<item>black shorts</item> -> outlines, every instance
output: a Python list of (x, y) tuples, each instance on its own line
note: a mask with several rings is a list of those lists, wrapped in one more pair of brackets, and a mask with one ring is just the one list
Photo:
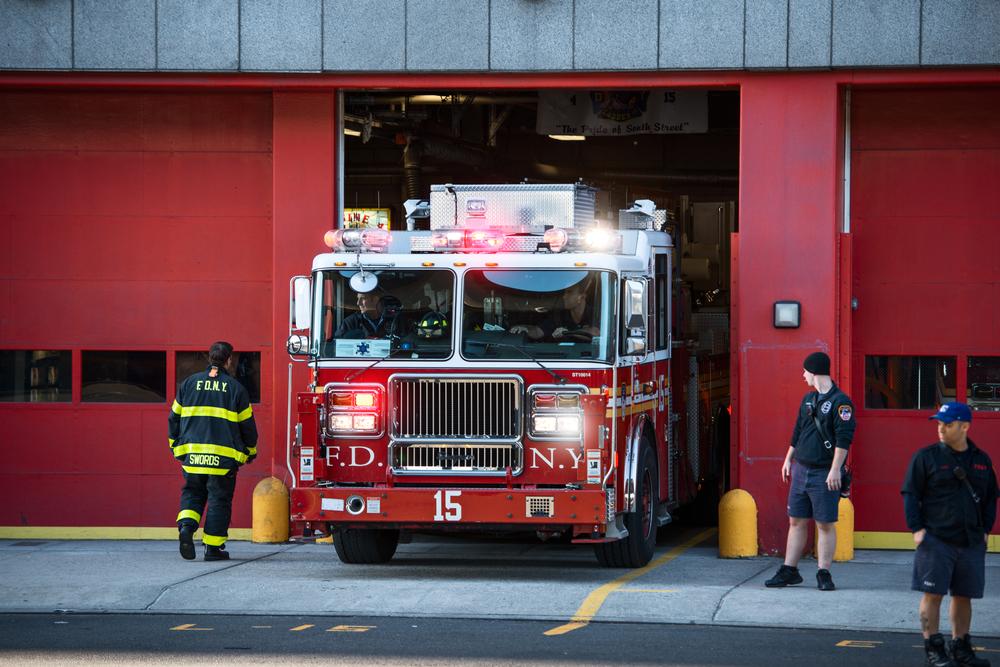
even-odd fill
[(978, 599), (983, 597), (985, 584), (985, 564), (986, 542), (982, 541), (972, 546), (956, 546), (943, 541), (928, 532), (916, 549), (914, 561), (912, 585), (913, 590), (940, 595), (949, 593), (953, 596), (965, 597)]
[(826, 480), (830, 471), (830, 467), (810, 467), (793, 460), (791, 470), (791, 483), (788, 496), (787, 510), (789, 517), (806, 519), (812, 518), (821, 523), (834, 523), (838, 520), (840, 491), (827, 489)]

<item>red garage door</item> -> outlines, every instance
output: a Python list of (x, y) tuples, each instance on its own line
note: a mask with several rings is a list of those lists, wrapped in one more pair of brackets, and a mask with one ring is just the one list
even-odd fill
[[(178, 94), (7, 92), (0, 94), (0, 425), (0, 530), (12, 536), (51, 526), (99, 527), (79, 534), (134, 537), (161, 533), (138, 529), (173, 526), (181, 475), (166, 446), (166, 417), (178, 378), (202, 366), (197, 354), (216, 338), (230, 339), (241, 353), (242, 373), (258, 387), (255, 409), (263, 432), (270, 428), (271, 309), (272, 117), (270, 94)], [(245, 499), (264, 471), (251, 468), (242, 476), (238, 494)], [(250, 502), (237, 502), (234, 526), (249, 527)]]
[(854, 497), (859, 546), (912, 546), (906, 530), (899, 490), (907, 463), (916, 448), (936, 441), (936, 430), (927, 418), (941, 401), (966, 400), (975, 408), (971, 438), (1000, 462), (1000, 132), (1000, 88), (854, 91), (852, 106), (851, 177), (851, 225), (853, 254), (852, 395), (858, 407), (858, 437), (853, 453), (859, 480)]

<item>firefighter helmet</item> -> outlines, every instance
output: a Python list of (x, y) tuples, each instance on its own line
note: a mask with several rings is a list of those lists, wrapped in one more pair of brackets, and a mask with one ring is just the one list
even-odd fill
[(441, 312), (431, 311), (423, 316), (417, 325), (416, 332), (419, 337), (428, 339), (435, 338), (440, 338), (446, 335), (448, 324), (446, 317)]

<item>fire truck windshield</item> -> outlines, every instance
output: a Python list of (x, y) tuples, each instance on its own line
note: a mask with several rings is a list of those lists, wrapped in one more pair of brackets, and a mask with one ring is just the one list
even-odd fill
[(320, 336), (320, 357), (380, 359), (384, 357), (422, 359), (439, 359), (451, 356), (455, 274), (448, 270), (407, 269), (366, 270), (377, 277), (377, 285), (373, 291), (363, 293), (353, 291), (349, 281), (357, 270), (324, 270), (319, 277), (322, 305)]
[(580, 270), (470, 270), (465, 273), (461, 352), (466, 359), (523, 359), (526, 355), (539, 359), (553, 359), (611, 361), (615, 328), (612, 324), (613, 300), (616, 290), (616, 278), (611, 272)]

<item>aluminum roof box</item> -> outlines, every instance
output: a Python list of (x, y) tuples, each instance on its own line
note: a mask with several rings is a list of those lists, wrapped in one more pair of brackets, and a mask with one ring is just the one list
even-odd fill
[(595, 224), (596, 189), (581, 183), (567, 184), (535, 184), (524, 183), (499, 185), (461, 184), (432, 185), (430, 196), (430, 226), (431, 230), (460, 227), (479, 228), (501, 228), (508, 231), (541, 234), (548, 227), (585, 229)]

